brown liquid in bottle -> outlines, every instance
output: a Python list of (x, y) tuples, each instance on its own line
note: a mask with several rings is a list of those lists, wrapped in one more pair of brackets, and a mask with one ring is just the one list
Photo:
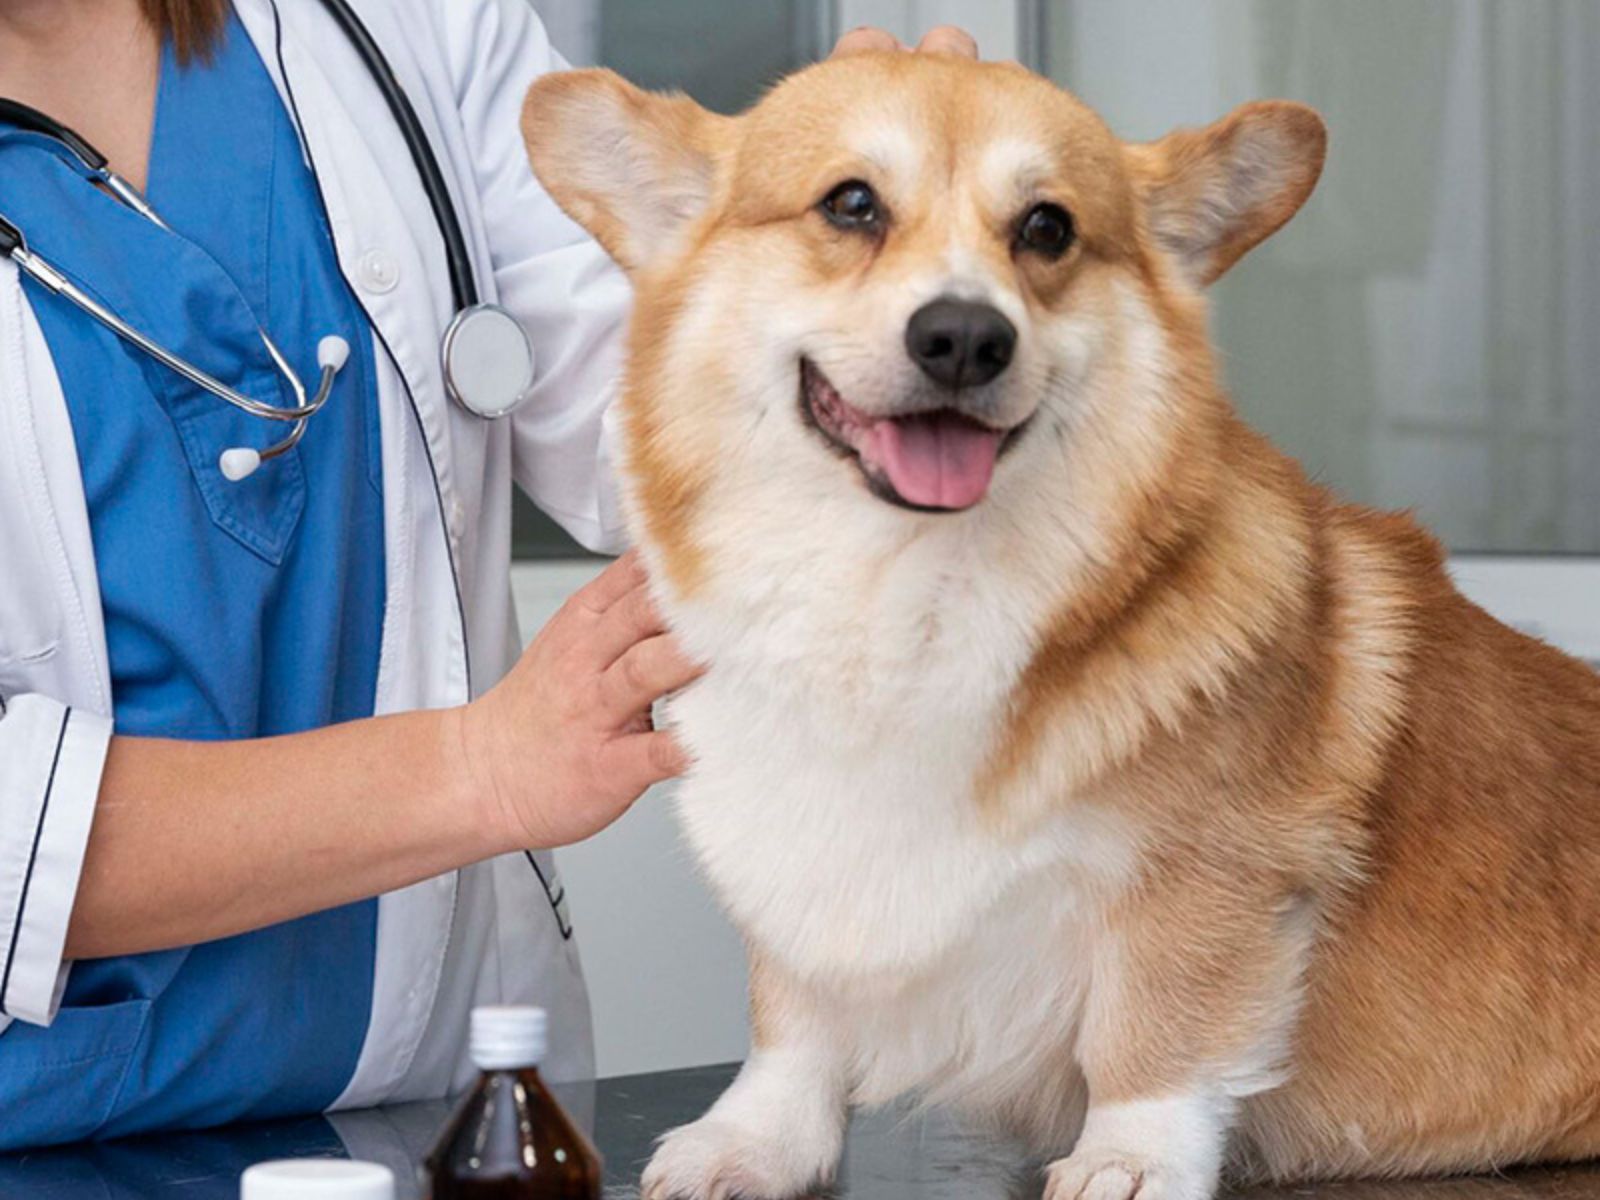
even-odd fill
[(486, 1069), (449, 1122), (424, 1165), (431, 1182), (431, 1200), (601, 1200), (603, 1167), (596, 1151), (547, 1090), (534, 1066)]

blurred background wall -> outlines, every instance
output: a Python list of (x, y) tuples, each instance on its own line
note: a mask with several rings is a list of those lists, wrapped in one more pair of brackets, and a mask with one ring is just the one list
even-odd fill
[[(1447, 541), (1460, 583), (1495, 613), (1575, 652), (1600, 659), (1600, 137), (1600, 5), (1591, 0), (808, 0), (534, 0), (556, 43), (574, 63), (605, 63), (645, 86), (681, 88), (711, 108), (737, 112), (780, 75), (821, 55), (839, 32), (863, 23), (885, 26), (911, 42), (933, 23), (960, 23), (977, 33), (986, 57), (1016, 58), (1079, 93), (1126, 139), (1150, 139), (1175, 126), (1205, 123), (1251, 97), (1284, 96), (1317, 106), (1332, 129), (1328, 169), (1307, 208), (1215, 288), (1214, 327), (1228, 384), (1243, 412), (1324, 480), (1357, 501), (1414, 510)], [(607, 833), (560, 856), (589, 973), (604, 1075), (737, 1058), (745, 1051), (742, 948), (698, 882), (672, 825), (669, 794), (653, 793)], [(519, 500), (516, 585), (525, 634), (599, 566)]]

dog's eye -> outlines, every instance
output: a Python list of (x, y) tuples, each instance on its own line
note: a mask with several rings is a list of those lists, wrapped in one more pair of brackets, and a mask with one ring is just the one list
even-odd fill
[(881, 208), (877, 196), (869, 185), (859, 180), (850, 180), (839, 184), (829, 191), (819, 204), (820, 210), (831, 223), (842, 228), (856, 229), (872, 227), (880, 218)]
[(1070, 214), (1060, 206), (1052, 203), (1040, 203), (1026, 213), (1018, 229), (1018, 241), (1022, 246), (1053, 258), (1062, 255), (1070, 245), (1074, 236), (1074, 226)]

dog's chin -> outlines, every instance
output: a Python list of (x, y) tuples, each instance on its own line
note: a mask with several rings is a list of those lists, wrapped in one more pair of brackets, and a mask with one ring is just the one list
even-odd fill
[(987, 496), (999, 457), (1007, 451), (1029, 422), (998, 429), (949, 407), (883, 417), (866, 414), (849, 403), (812, 361), (802, 358), (799, 368), (799, 394), (802, 416), (835, 452), (856, 463), (871, 494), (888, 503), (919, 512), (948, 513), (971, 509)]

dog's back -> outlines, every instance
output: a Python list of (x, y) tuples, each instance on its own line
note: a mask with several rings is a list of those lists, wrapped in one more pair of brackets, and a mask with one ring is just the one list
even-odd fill
[[(1600, 676), (1585, 665), (1494, 620), (1455, 591), (1440, 564), (1414, 563), (1407, 620), (1412, 628), (1403, 717), (1388, 742), (1381, 781), (1362, 798), (1363, 854), (1361, 881), (1327, 917), (1327, 928), (1310, 966), (1291, 1079), (1248, 1106), (1245, 1125), (1261, 1170), (1279, 1177), (1478, 1168), (1514, 1161), (1585, 1158), (1600, 1154), (1600, 790)], [(1390, 539), (1407, 537), (1400, 518), (1363, 514), (1356, 518)]]

